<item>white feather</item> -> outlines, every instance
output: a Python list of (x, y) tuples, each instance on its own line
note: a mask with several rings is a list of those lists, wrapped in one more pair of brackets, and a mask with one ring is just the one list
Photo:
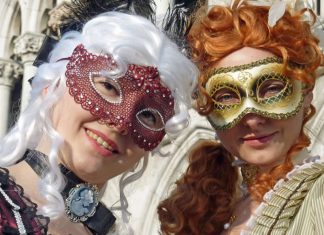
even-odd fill
[(284, 0), (275, 0), (271, 7), (269, 11), (268, 19), (268, 23), (270, 27), (271, 27), (275, 26), (278, 20), (283, 16), (285, 12), (286, 4)]
[[(237, 8), (241, 6), (240, 5), (244, 2), (244, 0), (240, 0), (238, 4), (237, 3)], [(236, 0), (233, 0), (231, 6), (232, 9), (235, 1)]]
[(210, 8), (214, 6), (221, 6), (226, 7), (230, 6), (232, 1), (230, 0), (209, 0), (208, 3), (208, 7)]

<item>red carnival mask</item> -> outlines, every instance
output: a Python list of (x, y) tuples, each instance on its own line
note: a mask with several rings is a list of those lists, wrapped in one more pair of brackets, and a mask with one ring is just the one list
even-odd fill
[(162, 85), (160, 79), (157, 68), (132, 64), (128, 65), (127, 72), (122, 77), (116, 78), (112, 78), (108, 75), (118, 68), (113, 58), (109, 55), (96, 55), (88, 52), (83, 45), (79, 45), (74, 50), (67, 65), (67, 70), (65, 74), (67, 78), (67, 85), (69, 88), (69, 92), (74, 98), (75, 102), (81, 104), (82, 108), (91, 112), (92, 115), (99, 118), (99, 122), (108, 125), (124, 129), (130, 134), (137, 145), (147, 151), (152, 150), (160, 143), (165, 134), (164, 126), (166, 121), (170, 119), (174, 114), (174, 100), (169, 89)]

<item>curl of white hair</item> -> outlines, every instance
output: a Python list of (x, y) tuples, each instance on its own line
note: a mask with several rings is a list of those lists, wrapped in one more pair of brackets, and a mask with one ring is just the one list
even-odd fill
[[(77, 45), (83, 44), (89, 52), (101, 54), (107, 53), (112, 55), (122, 69), (120, 73), (125, 72), (126, 64), (133, 64), (157, 67), (162, 81), (171, 90), (176, 102), (175, 111), (176, 115), (166, 122), (166, 133), (175, 134), (181, 130), (187, 125), (189, 118), (188, 110), (191, 105), (191, 93), (195, 86), (198, 70), (190, 60), (180, 53), (176, 45), (172, 42), (150, 22), (142, 17), (115, 12), (111, 12), (100, 15), (86, 23), (81, 33), (74, 31), (66, 33), (52, 51), (48, 63), (42, 64), (38, 69), (32, 83), (32, 89), (29, 103), (14, 127), (0, 143), (0, 166), (9, 166), (20, 160), (27, 149), (35, 149), (43, 137), (51, 142), (51, 148), (49, 152), (50, 172), (41, 182), (40, 192), (45, 196), (49, 203), (41, 208), (41, 213), (52, 218), (56, 218), (64, 212), (64, 202), (60, 193), (65, 183), (57, 164), (57, 157), (60, 146), (64, 140), (54, 128), (51, 121), (51, 110), (66, 89), (65, 80), (65, 73), (67, 60), (59, 60), (69, 57)], [(44, 89), (48, 89), (45, 95)]]

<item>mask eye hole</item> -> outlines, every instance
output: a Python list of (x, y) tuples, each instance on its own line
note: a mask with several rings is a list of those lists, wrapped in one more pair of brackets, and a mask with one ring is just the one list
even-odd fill
[(103, 73), (99, 72), (100, 73), (91, 73), (90, 76), (91, 83), (93, 87), (99, 95), (107, 101), (111, 103), (117, 104), (121, 102), (122, 98), (122, 92), (120, 87), (118, 83), (115, 79), (110, 78), (110, 77)]
[(257, 92), (258, 99), (267, 99), (276, 96), (280, 94), (285, 90), (286, 90), (287, 85), (287, 81), (283, 80), (279, 80), (274, 78), (268, 78), (258, 83)]
[(225, 86), (227, 87), (222, 87), (218, 89), (213, 93), (212, 98), (217, 104), (224, 105), (232, 105), (239, 104), (241, 101), (241, 96), (240, 92), (236, 89), (231, 88), (233, 87), (229, 87)]
[(153, 131), (160, 131), (164, 129), (165, 124), (163, 118), (163, 117), (159, 111), (155, 109), (147, 108), (138, 112), (136, 115), (137, 120), (146, 128)]

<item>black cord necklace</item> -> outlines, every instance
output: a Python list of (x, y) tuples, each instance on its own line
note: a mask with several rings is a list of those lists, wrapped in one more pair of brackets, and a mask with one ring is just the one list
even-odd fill
[[(100, 202), (98, 197), (99, 191), (97, 187), (83, 181), (79, 178), (71, 171), (61, 164), (59, 164), (60, 170), (67, 180), (67, 184), (61, 193), (65, 201), (65, 211), (67, 215), (72, 222), (81, 222), (90, 229), (93, 234), (98, 235), (106, 235), (116, 219), (110, 210), (105, 207), (105, 205)], [(27, 150), (24, 155), (24, 159), (35, 172), (43, 179), (49, 171), (49, 166), (47, 160), (48, 159), (46, 155), (36, 150)]]

